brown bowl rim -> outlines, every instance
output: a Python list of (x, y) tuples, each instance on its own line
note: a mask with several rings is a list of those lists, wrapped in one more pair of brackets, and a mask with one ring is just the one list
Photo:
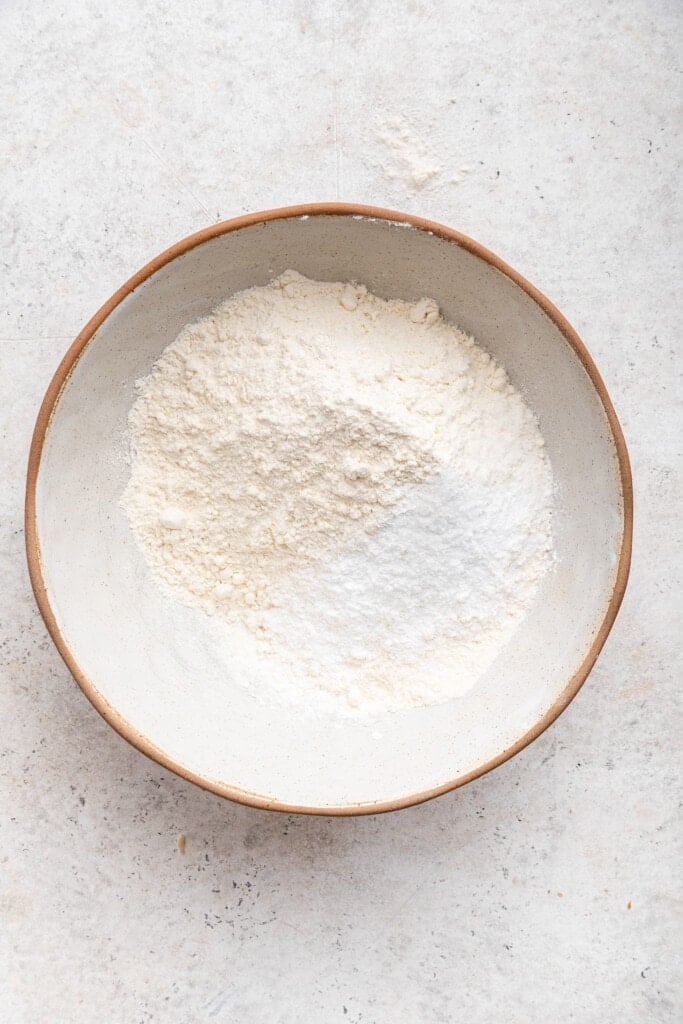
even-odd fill
[[(282, 812), (340, 816), (389, 812), (424, 802), (469, 783), (497, 767), (525, 748), (552, 724), (575, 697), (595, 663), (616, 618), (627, 584), (631, 560), (633, 517), (633, 499), (631, 469), (624, 436), (607, 391), (594, 362), (575, 330), (548, 298), (491, 251), (464, 234), (430, 220), (384, 208), (350, 203), (331, 202), (289, 206), (240, 216), (209, 226), (179, 241), (148, 262), (112, 295), (80, 331), (61, 361), (47, 389), (37, 417), (29, 455), (25, 507), (25, 539), (30, 580), (38, 607), (48, 630), (64, 662), (87, 698), (108, 724), (137, 749), (163, 767), (213, 793), (245, 805)], [(44, 443), (54, 409), (75, 364), (99, 327), (121, 302), (155, 272), (179, 256), (219, 235), (273, 220), (329, 215), (367, 218), (407, 224), (461, 246), (500, 271), (526, 292), (555, 324), (579, 357), (602, 403), (614, 441), (619, 468), (623, 507), (623, 529), (617, 570), (610, 598), (601, 623), (578, 670), (570, 677), (563, 690), (539, 721), (513, 744), (477, 768), (436, 787), (391, 800), (360, 802), (327, 806), (303, 806), (285, 803), (276, 799), (197, 774), (171, 758), (118, 713), (82, 671), (59, 628), (49, 600), (42, 569), (36, 519), (36, 486)]]

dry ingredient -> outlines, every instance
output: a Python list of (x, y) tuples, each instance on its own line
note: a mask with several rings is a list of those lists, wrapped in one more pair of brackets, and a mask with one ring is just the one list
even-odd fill
[(389, 160), (383, 168), (384, 173), (391, 178), (399, 178), (410, 190), (419, 191), (442, 175), (441, 165), (405, 115), (395, 115), (380, 123), (376, 136), (384, 145), (389, 155)]
[[(433, 299), (383, 301), (358, 284), (310, 281), (290, 269), (268, 285), (236, 294), (207, 317), (186, 327), (137, 386), (138, 396), (129, 415), (133, 466), (122, 502), (150, 567), (169, 594), (247, 630), (250, 643), (263, 664), (264, 681), (292, 702), (325, 699), (333, 707), (380, 710), (445, 701), (469, 688), (492, 663), (526, 613), (552, 561), (552, 473), (537, 422), (503, 371), (474, 341), (442, 318)], [(234, 671), (239, 671), (239, 651), (229, 652)]]

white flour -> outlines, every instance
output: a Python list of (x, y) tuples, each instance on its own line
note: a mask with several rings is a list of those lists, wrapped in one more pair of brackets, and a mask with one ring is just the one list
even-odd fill
[(358, 285), (313, 282), (289, 270), (269, 286), (237, 294), (207, 318), (184, 329), (138, 386), (139, 396), (131, 410), (132, 472), (122, 501), (150, 566), (174, 596), (249, 630), (251, 650), (263, 663), (264, 679), (277, 679), (281, 697), (373, 710), (444, 701), (470, 687), (495, 658), (525, 614), (553, 558), (551, 531), (552, 475), (536, 420), (499, 366), (471, 340), (441, 318), (432, 299), (413, 303), (380, 300)]
[(419, 191), (441, 174), (442, 166), (430, 152), (426, 144), (419, 136), (405, 116), (393, 115), (378, 127), (377, 136), (387, 149), (390, 159), (384, 171), (391, 178), (400, 178), (405, 184), (407, 188)]

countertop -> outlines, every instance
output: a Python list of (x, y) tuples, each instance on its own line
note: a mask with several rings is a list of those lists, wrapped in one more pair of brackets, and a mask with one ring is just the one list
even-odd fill
[[(13, 1024), (102, 1022), (260, 1024), (429, 1024), (675, 1022), (683, 1012), (675, 945), (681, 941), (681, 901), (677, 897), (681, 646), (676, 634), (681, 598), (680, 200), (676, 207), (679, 7), (673, 0), (452, 2), (153, 2), (9, 1), (0, 14), (2, 308), (0, 398), (3, 470), (0, 481), (0, 658), (3, 735), (0, 765), (0, 1020)], [(126, 744), (96, 715), (60, 660), (36, 611), (25, 566), (22, 508), (27, 449), (39, 402), (58, 361), (83, 323), (133, 271), (172, 242), (216, 220), (272, 206), (334, 198), (386, 206), (441, 220), (487, 245), (544, 291), (579, 330), (606, 381), (625, 432), (635, 474), (636, 518), (633, 570), (622, 611), (593, 673), (574, 703), (540, 739), (511, 761), (462, 790), (397, 814), (342, 820), (266, 813), (224, 802), (161, 769)]]

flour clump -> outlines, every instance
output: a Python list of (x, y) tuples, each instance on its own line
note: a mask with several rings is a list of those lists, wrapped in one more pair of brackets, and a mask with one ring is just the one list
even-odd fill
[(540, 582), (552, 563), (552, 474), (536, 420), (499, 365), (465, 335), (442, 318), (434, 300), (383, 300), (359, 284), (316, 282), (288, 270), (270, 284), (236, 294), (203, 319), (184, 328), (141, 381), (130, 415), (131, 472), (122, 503), (150, 568), (169, 595), (244, 628), (281, 697), (355, 709), (387, 709), (446, 700), (472, 685), (497, 655), (530, 606)]

